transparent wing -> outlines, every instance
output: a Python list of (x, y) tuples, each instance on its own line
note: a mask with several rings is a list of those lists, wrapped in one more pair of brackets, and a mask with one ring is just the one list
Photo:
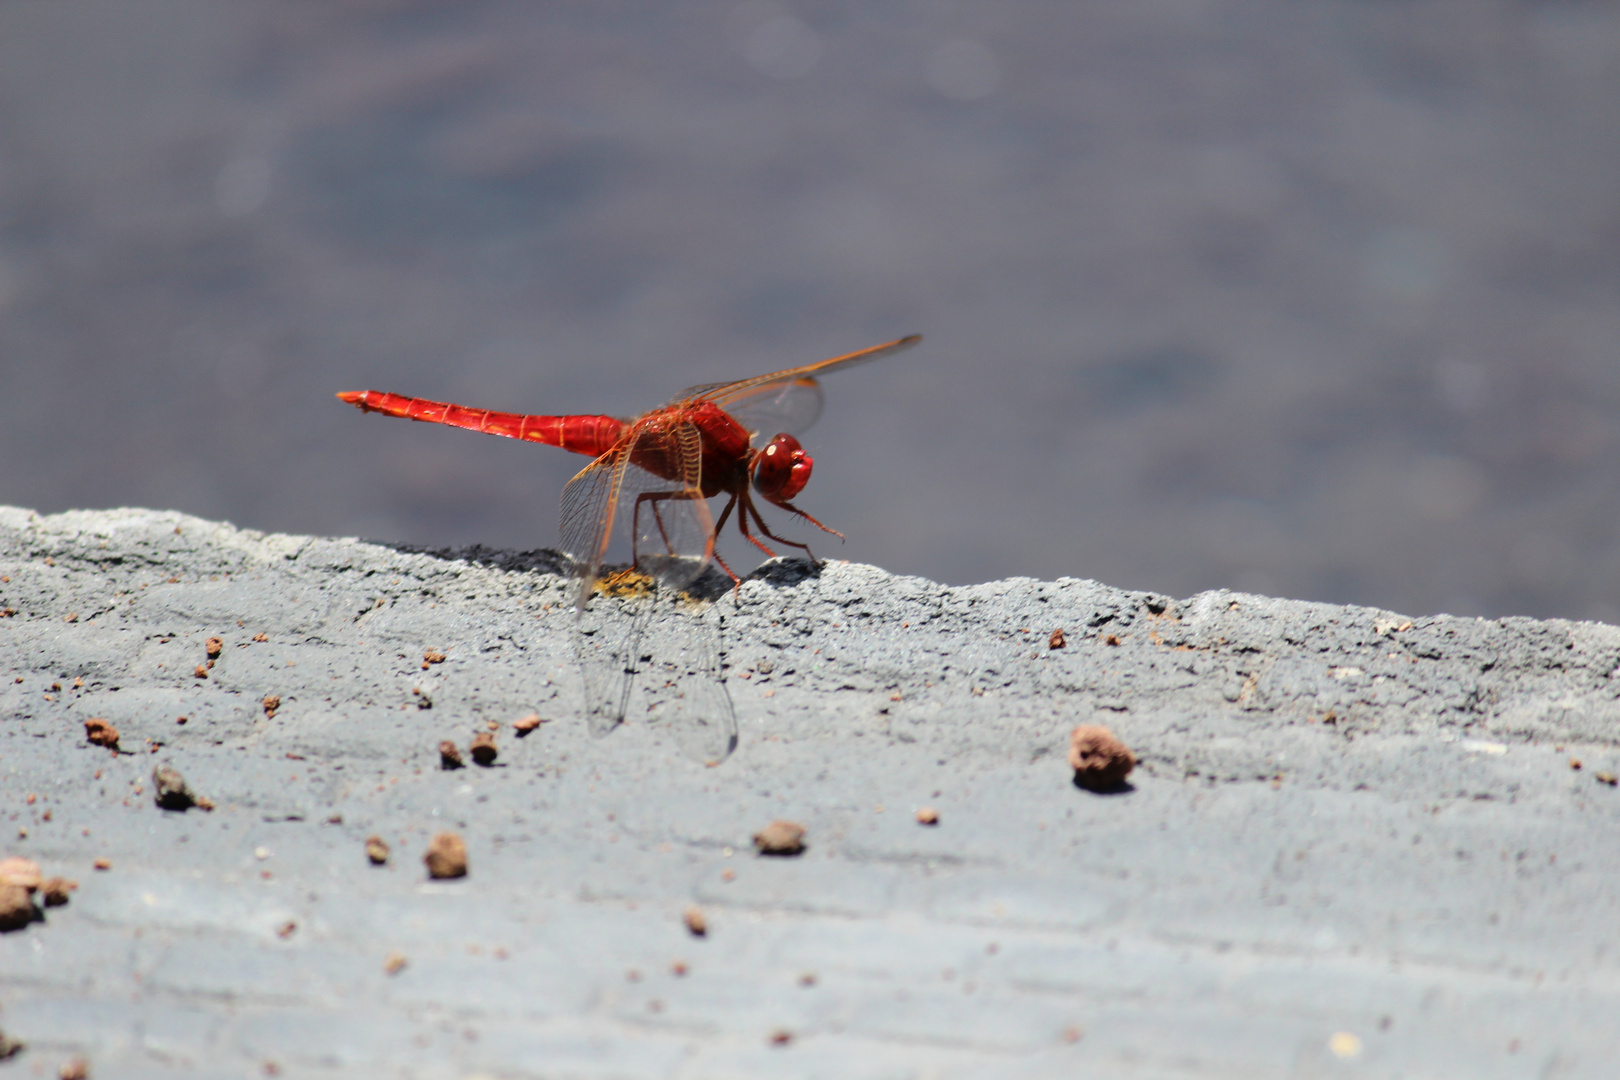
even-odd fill
[(703, 573), (713, 555), (714, 527), (707, 500), (702, 496), (702, 436), (696, 424), (681, 422), (639, 437), (630, 451), (630, 464), (619, 494), (621, 516), (628, 516), (631, 526), (635, 569), (653, 578), (660, 586), (677, 591), (687, 588)]
[(713, 520), (701, 490), (702, 436), (694, 423), (671, 423), (636, 431), (572, 478), (562, 492), (560, 512), (560, 547), (572, 559), (579, 586), (575, 605), (582, 608), (596, 584), (616, 527), (626, 519), (630, 523), (634, 567), (662, 584), (678, 590), (686, 588), (702, 574), (713, 554)]
[(582, 610), (608, 550), (616, 520), (620, 494), (630, 463), (629, 445), (621, 444), (596, 459), (572, 478), (563, 490), (560, 506), (560, 548), (572, 560), (577, 586), (574, 605)]
[(648, 714), (653, 723), (666, 726), (683, 754), (690, 759), (709, 765), (718, 764), (730, 755), (737, 744), (737, 724), (734, 709), (721, 674), (717, 627), (720, 613), (714, 604), (702, 603), (670, 590), (660, 590), (654, 601), (657, 614), (648, 635)]
[[(646, 650), (650, 627), (656, 625), (661, 668), (672, 677), (664, 679), (667, 700), (659, 712), (670, 720), (686, 754), (707, 761), (721, 761), (735, 744), (735, 717), (720, 677), (717, 648), (704, 642), (702, 617), (669, 609), (705, 570), (713, 554), (713, 522), (701, 486), (701, 434), (694, 424), (664, 422), (638, 430), (571, 480), (563, 496), (562, 542), (579, 576), (575, 644), (584, 684), (586, 710), (592, 732), (603, 735), (624, 721), (638, 673), (654, 655)], [(615, 528), (621, 521), (629, 524), (634, 566), (605, 576), (600, 573)]]
[(921, 341), (921, 335), (910, 335), (900, 339), (815, 363), (734, 382), (702, 385), (690, 388), (675, 397), (672, 404), (697, 399), (713, 401), (730, 412), (732, 403), (740, 403), (753, 397), (772, 384), (788, 384), (803, 381), (814, 382), (815, 377), (887, 357), (911, 347)]
[(823, 408), (824, 396), (819, 382), (815, 378), (806, 377), (798, 379), (768, 383), (729, 401), (724, 409), (748, 430), (756, 443), (782, 432), (798, 435), (806, 431), (819, 417)]

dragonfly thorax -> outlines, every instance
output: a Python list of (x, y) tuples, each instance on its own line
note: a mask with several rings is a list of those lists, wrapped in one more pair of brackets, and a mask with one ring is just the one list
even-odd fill
[(787, 502), (803, 490), (811, 475), (814, 461), (791, 434), (782, 433), (777, 435), (756, 455), (752, 464), (754, 489), (764, 498), (775, 503)]

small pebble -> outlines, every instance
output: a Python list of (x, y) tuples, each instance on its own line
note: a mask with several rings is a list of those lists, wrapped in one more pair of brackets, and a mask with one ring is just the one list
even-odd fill
[(389, 845), (378, 836), (374, 835), (367, 838), (365, 842), (365, 854), (372, 865), (385, 865), (388, 861), (390, 853)]
[(469, 753), (475, 763), (483, 767), (489, 767), (494, 763), (498, 755), (498, 749), (492, 732), (484, 731), (474, 736), (469, 747)]
[(929, 806), (925, 806), (918, 809), (915, 816), (918, 823), (930, 826), (939, 824), (939, 814), (936, 808)]
[(94, 745), (110, 749), (117, 750), (119, 743), (119, 731), (105, 720), (100, 718), (93, 718), (84, 722), (85, 731), (87, 740)]
[(281, 703), (281, 698), (277, 695), (269, 695), (262, 699), (261, 704), (267, 718), (273, 718), (280, 707)]
[(441, 768), (445, 770), (452, 770), (464, 767), (464, 763), (460, 752), (455, 743), (446, 739), (439, 744), (439, 749)]
[(385, 959), (384, 970), (387, 975), (394, 976), (400, 973), (407, 965), (407, 958), (401, 953), (396, 951), (389, 953)]
[(465, 843), (458, 834), (451, 832), (441, 832), (432, 839), (424, 856), (424, 861), (430, 877), (436, 879), (450, 879), (461, 878), (467, 874), (468, 864)]
[(690, 934), (695, 937), (705, 937), (708, 929), (706, 918), (702, 910), (695, 906), (690, 906), (684, 911), (683, 921)]
[(42, 880), (40, 869), (36, 862), (22, 857), (14, 856), (0, 860), (0, 886), (14, 886), (23, 888), (30, 892), (40, 887)]
[(205, 642), (205, 650), (206, 656), (210, 659), (217, 659), (223, 650), (223, 640), (218, 637), (208, 637)]
[(69, 903), (71, 893), (78, 888), (78, 883), (73, 880), (60, 877), (52, 877), (44, 881), (41, 886), (42, 899), (46, 907), (54, 907), (63, 906)]
[(532, 713), (513, 722), (513, 727), (519, 738), (524, 737), (538, 728), (544, 722), (538, 713)]
[(155, 802), (160, 808), (176, 811), (184, 811), (197, 804), (197, 799), (179, 771), (168, 765), (155, 766), (152, 774), (155, 787)]
[(1120, 789), (1137, 762), (1135, 756), (1111, 730), (1101, 725), (1079, 725), (1072, 732), (1068, 761), (1074, 772), (1075, 785), (1094, 791), (1103, 792)]
[(88, 1080), (90, 1073), (88, 1061), (82, 1057), (75, 1057), (64, 1063), (58, 1070), (58, 1080)]
[(11, 884), (0, 884), (0, 932), (9, 932), (24, 928), (33, 921), (37, 913), (32, 900), (32, 890), (21, 885)]
[(754, 835), (753, 841), (760, 854), (779, 856), (792, 856), (800, 854), (804, 849), (805, 828), (797, 823), (777, 819)]

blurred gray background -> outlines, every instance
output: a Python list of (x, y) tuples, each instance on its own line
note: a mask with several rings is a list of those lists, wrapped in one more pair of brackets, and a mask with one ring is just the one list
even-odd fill
[(639, 413), (692, 383), (755, 375), (920, 330), (921, 349), (828, 381), (828, 412), (806, 440), (818, 466), (801, 504), (850, 537), (816, 550), (958, 584), (1012, 575), (1073, 575), (1178, 594), (1219, 586), (1409, 611), (1620, 619), (1620, 15), (1610, 3), (1421, 0), (1000, 0), (996, 3), (612, 3), (151, 0), (0, 1), (0, 501), (45, 510), (136, 505), (178, 509), (261, 529), (532, 549), (555, 542), (557, 492), (583, 459), (546, 448), (359, 414), (331, 394), (369, 387), (515, 411)]

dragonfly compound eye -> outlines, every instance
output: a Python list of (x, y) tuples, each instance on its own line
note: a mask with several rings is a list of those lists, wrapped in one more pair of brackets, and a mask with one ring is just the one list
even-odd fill
[(760, 495), (773, 502), (782, 502), (792, 499), (803, 489), (811, 476), (813, 461), (793, 435), (783, 433), (775, 436), (756, 457), (753, 466), (753, 486)]

